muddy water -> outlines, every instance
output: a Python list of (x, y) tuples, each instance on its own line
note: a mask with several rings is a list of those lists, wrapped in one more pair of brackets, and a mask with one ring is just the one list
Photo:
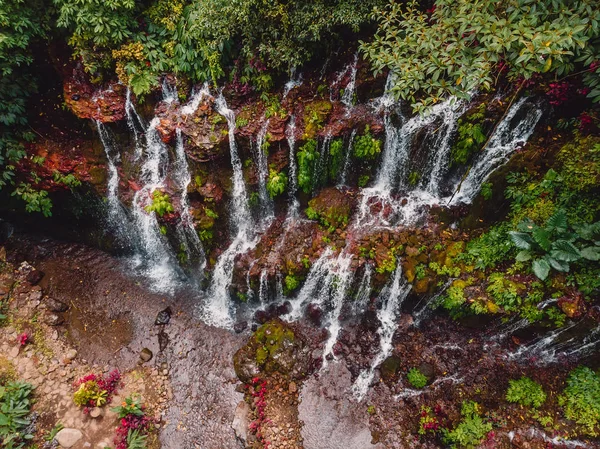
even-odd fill
[[(71, 307), (65, 316), (65, 329), (68, 337), (78, 349), (79, 357), (101, 367), (117, 368), (123, 371), (133, 368), (138, 361), (141, 349), (147, 346), (155, 355), (148, 364), (167, 374), (172, 384), (173, 398), (168, 398), (170, 407), (163, 421), (161, 433), (162, 447), (166, 449), (230, 449), (242, 447), (236, 440), (231, 425), (235, 408), (243, 396), (235, 391), (236, 379), (232, 364), (233, 353), (243, 344), (243, 338), (220, 329), (209, 327), (194, 319), (190, 315), (196, 308), (192, 292), (181, 291), (171, 299), (145, 289), (143, 280), (128, 277), (129, 269), (123, 262), (95, 249), (81, 245), (67, 244), (29, 236), (14, 236), (7, 246), (10, 259), (15, 262), (27, 260), (46, 273), (42, 283), (46, 295), (66, 303)], [(167, 326), (158, 326), (154, 324), (157, 313), (169, 306), (173, 316)]]

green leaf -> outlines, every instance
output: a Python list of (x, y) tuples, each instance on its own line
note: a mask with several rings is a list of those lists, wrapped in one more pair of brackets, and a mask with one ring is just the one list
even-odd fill
[(532, 238), (527, 234), (522, 232), (510, 231), (509, 234), (512, 241), (515, 246), (520, 249), (529, 250), (533, 242)]
[(544, 280), (547, 278), (551, 268), (549, 264), (546, 260), (542, 259), (538, 259), (533, 262), (532, 267), (534, 273), (540, 280)]
[(570, 269), (569, 262), (559, 261), (549, 256), (545, 256), (545, 260), (551, 265), (551, 267), (561, 272), (569, 272)]
[(600, 247), (595, 246), (591, 246), (589, 247), (584, 248), (580, 251), (581, 257), (582, 257), (588, 260), (595, 261), (596, 261), (600, 260)]
[(561, 209), (548, 219), (546, 223), (546, 228), (550, 230), (555, 230), (559, 232), (565, 232), (567, 228), (567, 217), (565, 211)]
[(524, 262), (530, 260), (531, 258), (532, 257), (530, 252), (526, 250), (523, 250), (519, 252), (516, 257), (516, 261), (520, 262)]
[(549, 251), (551, 248), (551, 233), (542, 228), (538, 228), (534, 229), (532, 233), (533, 238), (544, 251)]
[(552, 244), (552, 250), (550, 254), (552, 257), (560, 261), (571, 262), (577, 261), (582, 257), (578, 249), (571, 243), (565, 240), (558, 240)]

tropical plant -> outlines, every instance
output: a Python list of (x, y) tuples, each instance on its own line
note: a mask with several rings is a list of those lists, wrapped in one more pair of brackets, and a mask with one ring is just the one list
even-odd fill
[(155, 212), (159, 217), (163, 217), (165, 214), (174, 212), (174, 209), (168, 194), (164, 193), (159, 190), (155, 190), (152, 194), (152, 203), (148, 205), (144, 208), (146, 212), (150, 213)]
[(567, 386), (558, 400), (560, 406), (562, 407), (567, 418), (574, 421), (582, 427), (585, 434), (594, 437), (600, 435), (600, 376), (591, 369), (587, 367), (582, 366), (573, 370), (569, 375), (566, 382)]
[(356, 157), (359, 159), (373, 159), (378, 156), (381, 151), (381, 141), (373, 137), (370, 131), (370, 127), (367, 125), (363, 134), (363, 135), (357, 137), (353, 145), (354, 155)]
[(329, 164), (329, 177), (331, 181), (335, 181), (339, 174), (342, 167), (343, 159), (343, 139), (335, 139), (330, 143), (329, 153), (330, 157)]
[(140, 398), (136, 397), (127, 397), (120, 405), (110, 409), (117, 414), (119, 418), (124, 418), (130, 415), (140, 416), (144, 416), (143, 407)]
[(517, 403), (523, 406), (538, 408), (546, 401), (546, 394), (540, 384), (527, 377), (522, 377), (521, 379), (509, 381), (509, 387), (506, 394), (506, 399), (508, 402)]
[(444, 441), (452, 447), (458, 447), (473, 448), (478, 446), (483, 440), (488, 432), (492, 431), (492, 424), (482, 418), (480, 414), (480, 405), (473, 401), (463, 401), (461, 411), (462, 418), (458, 425), (451, 431), (444, 428), (443, 435)]
[(31, 395), (34, 387), (30, 384), (21, 382), (9, 382), (4, 385), (0, 385), (0, 442), (3, 448), (12, 449), (20, 449), (25, 447), (27, 443), (33, 439), (33, 435), (26, 433), (22, 433), (29, 425), (32, 422), (28, 416), (30, 412), (31, 402)]
[(285, 192), (287, 185), (287, 176), (283, 173), (277, 171), (273, 169), (269, 169), (269, 176), (266, 187), (270, 197), (273, 198)]
[(420, 389), (426, 386), (428, 382), (427, 377), (423, 374), (421, 372), (418, 368), (414, 367), (408, 371), (407, 375), (407, 379), (410, 384), (414, 387)]
[(501, 3), (489, 0), (475, 2), (468, 0), (437, 0), (434, 7), (426, 12), (418, 0), (407, 2), (392, 2), (375, 13), (380, 26), (372, 42), (361, 42), (361, 49), (372, 64), (377, 74), (388, 68), (393, 76), (393, 91), (397, 96), (410, 101), (416, 110), (434, 104), (446, 97), (468, 98), (473, 91), (492, 88), (501, 74), (506, 73), (510, 80), (529, 79), (536, 73), (553, 72), (562, 77), (580, 67), (592, 61), (598, 50), (585, 52), (600, 34), (600, 11), (595, 0), (511, 0)]
[(565, 210), (559, 210), (547, 220), (543, 227), (536, 225), (532, 220), (525, 220), (518, 225), (519, 231), (511, 231), (509, 234), (514, 245), (521, 250), (516, 257), (517, 262), (526, 262), (532, 260), (532, 270), (539, 279), (546, 280), (552, 268), (560, 272), (568, 272), (571, 264), (581, 260), (596, 261), (600, 260), (600, 222), (577, 225), (569, 227)]
[(314, 179), (316, 162), (317, 162), (319, 155), (317, 151), (317, 142), (313, 139), (308, 139), (304, 145), (300, 147), (297, 155), (298, 161), (298, 185), (301, 190), (306, 193), (310, 193), (312, 191)]

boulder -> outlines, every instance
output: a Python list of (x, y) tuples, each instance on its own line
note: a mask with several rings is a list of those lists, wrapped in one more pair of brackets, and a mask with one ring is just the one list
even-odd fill
[(170, 307), (168, 307), (158, 313), (157, 316), (155, 320), (155, 325), (165, 325), (169, 323), (171, 318), (172, 311), (171, 311)]
[(52, 326), (58, 326), (64, 323), (64, 318), (60, 315), (47, 311), (45, 315), (44, 316), (44, 321), (47, 325)]
[(61, 301), (52, 298), (48, 298), (44, 301), (46, 306), (46, 307), (49, 311), (57, 313), (61, 313), (67, 311), (68, 309), (68, 305)]
[(248, 434), (248, 416), (250, 412), (250, 406), (244, 401), (240, 401), (237, 406), (234, 414), (234, 418), (231, 426), (234, 431), (236, 436), (241, 442), (246, 443)]
[(65, 428), (61, 430), (56, 434), (56, 438), (61, 448), (70, 448), (74, 446), (83, 436), (82, 432), (80, 430), (71, 428)]

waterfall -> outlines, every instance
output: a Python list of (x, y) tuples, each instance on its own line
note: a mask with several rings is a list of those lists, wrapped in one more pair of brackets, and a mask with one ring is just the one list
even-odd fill
[(203, 100), (208, 97), (210, 97), (210, 92), (209, 88), (208, 83), (205, 83), (201, 89), (193, 94), (191, 99), (181, 110), (181, 114), (185, 116), (188, 115), (194, 114)]
[(325, 184), (328, 176), (327, 171), (328, 162), (329, 156), (329, 150), (332, 137), (331, 133), (329, 131), (324, 138), (322, 143), (320, 152), (318, 160), (316, 161), (313, 184), (312, 188), (314, 193), (318, 187), (320, 187)]
[(355, 53), (354, 60), (349, 70), (350, 72), (350, 80), (345, 89), (341, 101), (347, 108), (347, 116), (353, 107), (353, 103), (355, 91), (357, 70), (358, 60), (358, 53)]
[(176, 159), (174, 165), (174, 169), (171, 176), (180, 193), (180, 214), (182, 227), (178, 227), (180, 238), (185, 249), (188, 260), (197, 259), (200, 265), (200, 275), (204, 268), (205, 262), (204, 250), (197, 232), (194, 226), (192, 217), (190, 211), (188, 195), (188, 189), (191, 182), (191, 176), (184, 147), (184, 144), (181, 129), (176, 129)]
[(363, 312), (367, 306), (368, 302), (370, 298), (372, 288), (371, 284), (371, 280), (373, 269), (373, 265), (369, 263), (365, 265), (363, 276), (359, 285), (356, 297), (353, 303), (353, 310), (356, 315)]
[(213, 270), (212, 281), (208, 291), (207, 300), (202, 311), (203, 319), (209, 324), (221, 327), (231, 327), (233, 321), (230, 310), (231, 305), (229, 288), (232, 280), (235, 257), (251, 249), (256, 243), (253, 234), (253, 221), (251, 216), (243, 174), (241, 161), (239, 156), (235, 139), (235, 114), (227, 105), (226, 101), (221, 92), (216, 101), (216, 107), (219, 114), (226, 118), (228, 126), (230, 154), (233, 171), (232, 180), (233, 187), (231, 195), (230, 214), (231, 232), (234, 237), (232, 242), (219, 258)]
[(269, 124), (268, 118), (263, 123), (256, 138), (255, 146), (256, 172), (258, 180), (258, 190), (260, 206), (260, 217), (259, 221), (260, 227), (264, 229), (268, 227), (274, 217), (274, 207), (273, 202), (267, 190), (267, 182), (269, 177), (268, 158), (268, 150), (263, 150)]
[(407, 296), (411, 289), (411, 285), (404, 279), (402, 272), (401, 264), (399, 262), (392, 279), (381, 292), (378, 299), (382, 304), (381, 308), (377, 311), (377, 316), (381, 324), (378, 330), (380, 338), (380, 348), (379, 352), (371, 364), (371, 367), (360, 374), (353, 385), (352, 390), (354, 395), (359, 401), (363, 399), (374, 376), (375, 369), (391, 354), (393, 347), (392, 342), (394, 334), (397, 328), (397, 319), (402, 303)]
[(289, 182), (289, 188), (288, 192), (289, 200), (287, 219), (293, 219), (297, 218), (300, 206), (296, 196), (298, 188), (297, 171), (297, 162), (295, 152), (295, 137), (296, 125), (295, 116), (292, 115), (285, 132), (289, 150), (289, 176), (288, 174)]
[(107, 193), (108, 215), (108, 222), (111, 227), (124, 242), (131, 242), (132, 237), (127, 230), (130, 226), (130, 221), (126, 211), (118, 196), (119, 180), (119, 176), (117, 166), (120, 161), (120, 156), (108, 131), (103, 123), (96, 119), (96, 124), (100, 139), (104, 148), (107, 159), (107, 170), (108, 174)]
[(348, 145), (342, 170), (340, 177), (340, 180), (338, 184), (338, 188), (346, 186), (346, 180), (348, 172), (350, 166), (350, 162), (353, 149), (353, 145), (357, 130), (353, 129), (351, 133)]
[(144, 122), (139, 115), (133, 104), (131, 100), (131, 90), (129, 86), (127, 87), (126, 96), (125, 109), (128, 127), (133, 135), (135, 144), (135, 158), (138, 159), (141, 155), (142, 149), (142, 145), (139, 134), (142, 133), (146, 126)]
[(178, 94), (177, 90), (175, 86), (172, 86), (168, 83), (164, 77), (161, 86), (162, 90), (163, 100), (165, 103), (170, 104), (177, 100), (178, 98)]
[(266, 269), (263, 269), (260, 274), (259, 281), (259, 300), (262, 305), (265, 305), (268, 301), (268, 286), (267, 273)]
[(294, 80), (295, 72), (295, 68), (291, 70), (290, 79), (284, 86), (284, 89), (282, 99), (283, 99), (287, 98), (288, 94), (295, 88), (301, 86), (303, 81), (301, 72), (296, 80), (295, 78)]
[(153, 288), (164, 291), (172, 292), (177, 284), (178, 273), (177, 264), (168, 245), (164, 232), (159, 224), (155, 213), (146, 212), (145, 207), (151, 204), (153, 192), (164, 187), (165, 176), (168, 171), (168, 151), (155, 127), (159, 124), (159, 120), (156, 116), (147, 128), (145, 137), (146, 145), (139, 181), (142, 186), (135, 194), (132, 202), (134, 222), (140, 239), (141, 253), (134, 261), (143, 271), (150, 280)]
[(496, 168), (503, 162), (507, 160), (508, 156), (520, 146), (525, 144), (533, 132), (543, 113), (540, 107), (523, 97), (511, 107), (503, 121), (498, 125), (487, 146), (481, 152), (462, 182), (457, 184), (455, 189), (457, 193), (451, 201), (453, 205), (461, 203), (470, 204), (479, 191), (482, 185)]

